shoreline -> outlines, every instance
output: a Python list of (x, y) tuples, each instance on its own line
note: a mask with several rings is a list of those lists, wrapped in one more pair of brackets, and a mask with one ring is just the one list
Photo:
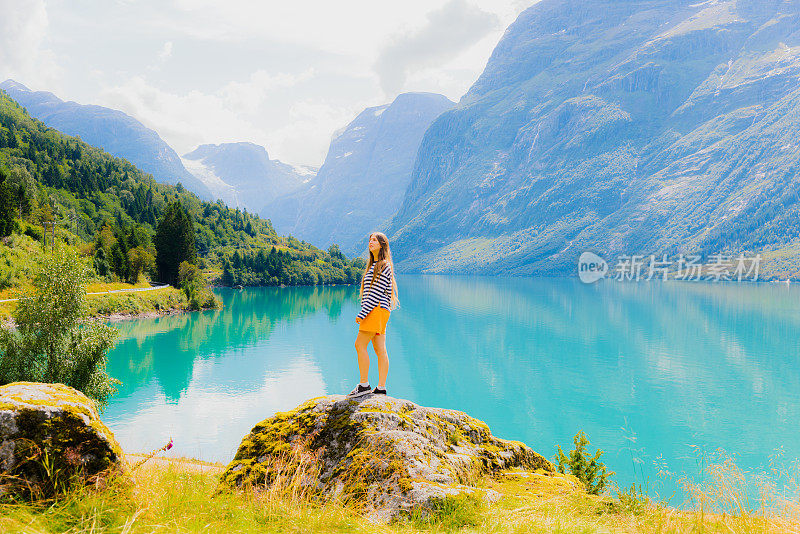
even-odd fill
[(170, 308), (170, 309), (154, 311), (154, 310), (147, 311), (136, 313), (119, 312), (105, 315), (96, 315), (92, 317), (112, 323), (123, 322), (123, 321), (143, 319), (151, 319), (166, 316), (177, 315), (194, 311), (205, 311), (203, 310), (188, 310), (180, 308)]

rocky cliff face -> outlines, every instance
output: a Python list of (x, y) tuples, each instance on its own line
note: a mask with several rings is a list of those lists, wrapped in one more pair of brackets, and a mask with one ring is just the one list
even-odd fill
[(424, 135), (406, 196), (388, 230), (399, 269), (435, 272), (469, 272), (517, 274), (573, 272), (580, 252), (589, 249), (608, 257), (625, 254), (734, 253), (781, 247), (797, 239), (800, 144), (800, 3), (774, 0), (588, 0), (543, 0), (521, 14), (499, 43), (481, 76), (456, 108), (441, 115)]
[(276, 160), (271, 160), (265, 148), (252, 143), (241, 142), (240, 143), (206, 144), (183, 156), (182, 160), (185, 166), (210, 189), (216, 198), (221, 198), (228, 206), (245, 208), (252, 213), (258, 213), (268, 217), (264, 212), (264, 207), (278, 197), (298, 190), (315, 176), (316, 170), (312, 168), (297, 168)]
[(442, 95), (427, 93), (408, 93), (399, 95), (391, 104), (366, 109), (332, 140), (326, 159), (317, 176), (297, 193), (279, 198), (263, 210), (262, 215), (270, 218), (278, 233), (295, 235), (322, 248), (336, 242), (349, 255), (365, 252), (368, 233), (373, 230), (381, 230), (398, 209), (409, 181), (420, 140), (431, 122), (444, 111), (452, 107), (453, 103)]
[(177, 154), (155, 131), (147, 128), (134, 118), (120, 111), (94, 105), (83, 105), (72, 102), (65, 102), (49, 92), (33, 91), (12, 80), (6, 80), (0, 86), (14, 100), (27, 109), (30, 115), (43, 122), (48, 126), (70, 136), (78, 136), (86, 143), (101, 148), (114, 156), (126, 159), (142, 170), (153, 175), (154, 179), (159, 182), (173, 184), (180, 182), (188, 189), (204, 199), (211, 200), (213, 195), (206, 186), (186, 170)]

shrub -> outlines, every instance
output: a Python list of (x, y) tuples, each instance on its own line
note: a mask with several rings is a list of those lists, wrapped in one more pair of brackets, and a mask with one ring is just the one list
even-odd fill
[(637, 485), (634, 481), (629, 489), (623, 491), (617, 490), (616, 495), (617, 499), (611, 503), (610, 508), (612, 512), (619, 513), (625, 513), (635, 515), (640, 515), (644, 513), (649, 503), (649, 500), (642, 490), (641, 485)]
[(43, 235), (42, 231), (37, 227), (33, 226), (29, 226), (25, 229), (24, 234), (38, 241), (42, 241)]
[(406, 517), (415, 528), (420, 530), (433, 528), (439, 530), (449, 531), (461, 529), (469, 526), (476, 527), (481, 524), (482, 515), (486, 508), (479, 495), (471, 494), (462, 494), (460, 495), (449, 495), (431, 499), (428, 506), (421, 509), (415, 509)]
[(88, 318), (85, 286), (90, 272), (74, 251), (61, 245), (51, 254), (42, 253), (33, 280), (34, 290), (32, 294), (22, 299), (13, 314), (17, 329), (5, 328), (0, 331), (0, 384), (22, 381), (61, 383), (77, 389), (97, 401), (100, 408), (104, 407), (109, 396), (115, 392), (118, 381), (110, 377), (106, 371), (107, 353), (114, 343), (119, 331), (98, 320)]
[(214, 308), (218, 307), (218, 303), (215, 297), (208, 287), (208, 283), (204, 275), (196, 265), (183, 261), (179, 267), (178, 282), (188, 301), (188, 309), (193, 310), (198, 310), (206, 308)]
[(575, 448), (566, 456), (559, 445), (555, 458), (558, 472), (565, 473), (565, 468), (569, 468), (571, 474), (578, 478), (586, 487), (587, 491), (592, 494), (599, 494), (605, 488), (610, 477), (616, 473), (607, 471), (606, 466), (598, 460), (604, 451), (598, 449), (593, 456), (589, 457), (586, 448), (590, 443), (582, 430), (573, 439)]

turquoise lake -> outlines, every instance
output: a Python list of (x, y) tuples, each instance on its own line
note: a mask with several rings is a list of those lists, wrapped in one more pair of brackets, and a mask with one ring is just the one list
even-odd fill
[[(723, 448), (746, 471), (768, 470), (800, 458), (800, 305), (800, 287), (765, 283), (644, 282), (603, 281), (589, 286), (575, 279), (397, 275), (401, 308), (392, 313), (386, 333), (390, 364), (388, 394), (424, 405), (461, 410), (488, 423), (495, 436), (522, 441), (551, 459), (558, 444), (567, 452), (577, 431), (584, 429), (594, 448), (604, 449), (603, 458), (621, 487), (640, 482), (650, 495), (681, 505), (680, 478), (702, 479), (702, 468)], [(103, 416), (126, 451), (144, 452), (160, 447), (172, 437), (176, 446), (169, 454), (230, 462), (241, 440), (256, 423), (278, 411), (286, 411), (317, 395), (348, 393), (358, 379), (355, 348), (358, 287), (326, 287), (218, 289), (222, 310), (116, 323), (122, 335), (108, 362), (111, 375), (123, 381)], [(372, 383), (377, 381), (377, 363), (370, 345)]]

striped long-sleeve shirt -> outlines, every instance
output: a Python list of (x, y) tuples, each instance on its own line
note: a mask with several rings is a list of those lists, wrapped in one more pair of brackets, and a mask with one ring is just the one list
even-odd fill
[(373, 272), (376, 264), (374, 263), (365, 275), (363, 292), (361, 300), (361, 309), (357, 317), (363, 320), (375, 307), (379, 306), (387, 310), (391, 309), (391, 266), (386, 264), (371, 289), (370, 284), (373, 277)]

